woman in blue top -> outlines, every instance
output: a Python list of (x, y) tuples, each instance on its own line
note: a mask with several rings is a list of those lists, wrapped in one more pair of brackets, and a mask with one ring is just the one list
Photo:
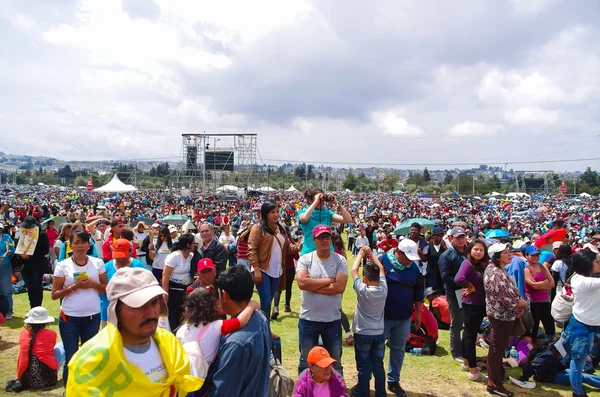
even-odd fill
[[(330, 227), (333, 222), (338, 223), (352, 223), (353, 219), (349, 212), (336, 200), (335, 196), (328, 194), (324, 194), (323, 190), (319, 188), (312, 188), (305, 191), (304, 196), (308, 203), (312, 203), (308, 207), (298, 212), (298, 218), (300, 227), (304, 236), (303, 245), (301, 255), (309, 253), (317, 249), (312, 238), (312, 232), (315, 227), (322, 224)], [(333, 206), (338, 205), (341, 215), (336, 213), (328, 208), (328, 205)], [(333, 245), (331, 245), (331, 252), (335, 251)]]
[(13, 313), (12, 286), (12, 270), (11, 259), (15, 248), (14, 243), (10, 235), (4, 232), (4, 225), (0, 223), (0, 295), (2, 295), (6, 298), (8, 306), (8, 311), (6, 314), (6, 320), (12, 319)]

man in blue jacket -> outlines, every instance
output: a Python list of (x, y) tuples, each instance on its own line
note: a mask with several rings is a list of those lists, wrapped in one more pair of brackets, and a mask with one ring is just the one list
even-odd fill
[(455, 277), (466, 258), (466, 246), (467, 240), (465, 230), (459, 227), (456, 227), (451, 230), (452, 248), (444, 252), (439, 259), (439, 266), (440, 272), (444, 286), (451, 316), (450, 333), (450, 348), (453, 360), (463, 363), (463, 358), (461, 343), (461, 331), (463, 330), (464, 320), (462, 310), (459, 306), (456, 294), (456, 291), (463, 288), (454, 281)]
[(406, 340), (411, 328), (411, 319), (413, 310), (416, 310), (415, 328), (420, 328), (421, 320), (421, 308), (424, 296), (424, 278), (415, 262), (421, 259), (418, 253), (418, 244), (407, 238), (399, 243), (398, 248), (391, 249), (380, 258), (386, 272), (386, 279), (388, 286), (388, 293), (385, 304), (384, 315), (384, 335), (389, 341), (390, 352), (387, 377), (388, 389), (398, 397), (406, 397), (406, 392), (400, 387), (400, 375), (405, 353)]
[[(222, 337), (217, 358), (211, 365), (208, 377), (208, 397), (224, 396), (247, 397), (266, 396), (268, 391), (270, 367), (271, 337), (268, 321), (262, 312), (255, 311), (247, 325), (239, 330)], [(222, 307), (225, 313), (234, 317), (243, 311), (252, 297), (254, 285), (250, 272), (241, 267), (235, 266), (229, 268), (220, 275), (217, 282)]]

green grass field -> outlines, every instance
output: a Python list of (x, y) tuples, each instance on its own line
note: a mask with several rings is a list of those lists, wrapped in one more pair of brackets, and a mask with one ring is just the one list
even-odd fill
[[(485, 384), (469, 382), (466, 373), (460, 371), (460, 364), (452, 360), (448, 353), (449, 347), (448, 331), (440, 331), (440, 339), (436, 355), (415, 357), (407, 353), (401, 375), (401, 385), (407, 391), (409, 396), (421, 397), (430, 396), (487, 396)], [(23, 316), (29, 310), (27, 294), (21, 294), (14, 297), (15, 307), (15, 317), (2, 326), (0, 345), (0, 395), (12, 395), (3, 391), (6, 381), (16, 378), (16, 363), (18, 348), (18, 334), (23, 325)], [(278, 319), (272, 323), (272, 331), (281, 337), (282, 343), (284, 365), (292, 377), (296, 378), (298, 359), (298, 313), (300, 306), (300, 292), (295, 283), (292, 301), (292, 313), (283, 313), (283, 305)], [(563, 386), (540, 384), (533, 390), (521, 389), (509, 383), (506, 387), (520, 396), (563, 397), (571, 396), (570, 386)], [(353, 347), (344, 345), (342, 361), (344, 368), (346, 384), (349, 389), (356, 383), (356, 370)], [(349, 277), (347, 288), (343, 298), (343, 309), (351, 321), (354, 311), (356, 298)], [(58, 386), (54, 389), (36, 392), (21, 392), (20, 396), (62, 396), (63, 387)], [(50, 314), (56, 317), (59, 312), (59, 301), (52, 301), (49, 292), (45, 292), (44, 303)], [(586, 388), (589, 395), (598, 395), (598, 389)], [(487, 350), (477, 348), (478, 355), (487, 355)], [(513, 376), (519, 376), (520, 369), (508, 371)], [(59, 331), (56, 322), (50, 328)], [(385, 364), (387, 369), (387, 350)], [(349, 268), (354, 260), (350, 259)], [(258, 301), (256, 292), (254, 298)], [(373, 383), (370, 384), (373, 392)]]

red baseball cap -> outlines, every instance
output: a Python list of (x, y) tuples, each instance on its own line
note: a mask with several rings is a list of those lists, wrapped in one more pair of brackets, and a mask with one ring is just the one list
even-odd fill
[(214, 269), (215, 267), (214, 262), (209, 258), (202, 258), (198, 263), (198, 272), (201, 272), (202, 270), (209, 269)]
[(332, 232), (330, 227), (326, 225), (322, 224), (321, 225), (317, 225), (313, 230), (313, 238), (315, 238), (322, 234), (327, 233), (331, 234)]

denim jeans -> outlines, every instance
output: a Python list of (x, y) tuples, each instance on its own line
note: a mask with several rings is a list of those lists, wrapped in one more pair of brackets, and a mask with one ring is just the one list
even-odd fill
[(314, 347), (318, 345), (319, 337), (322, 337), (323, 346), (329, 353), (331, 357), (338, 361), (332, 365), (336, 371), (343, 376), (343, 369), (341, 364), (342, 348), (342, 343), (341, 320), (336, 320), (329, 322), (319, 322), (299, 319), (298, 325), (299, 333), (299, 343), (300, 357), (298, 370), (298, 374), (308, 368), (307, 357), (310, 350)]
[(260, 300), (261, 309), (270, 319), (271, 311), (271, 302), (272, 302), (279, 283), (279, 278), (274, 278), (268, 275), (264, 272), (262, 272), (263, 282), (261, 283), (256, 283), (257, 290)]
[(385, 384), (386, 380), (384, 371), (383, 362), (385, 351), (385, 339), (384, 334), (378, 335), (365, 335), (355, 334), (354, 344), (356, 365), (358, 373), (358, 384), (357, 389), (359, 397), (370, 397), (369, 389), (371, 376), (373, 373), (375, 380), (375, 385), (376, 397), (386, 397)]
[(406, 340), (410, 331), (411, 319), (410, 317), (404, 320), (384, 320), (384, 337), (389, 340), (390, 351), (387, 377), (387, 381), (390, 383), (400, 382), (400, 371), (401, 371), (405, 354)]
[(237, 265), (242, 267), (249, 271), (250, 271), (249, 259), (248, 261), (248, 259), (240, 258), (242, 259), (237, 259)]
[(463, 330), (464, 322), (463, 311), (459, 306), (454, 292), (450, 293), (454, 296), (446, 295), (449, 307), (451, 317), (450, 332), (450, 347), (451, 353), (453, 358), (463, 358), (462, 345), (461, 331)]
[(3, 259), (9, 263), (0, 264), (0, 295), (2, 295), (6, 298), (8, 305), (8, 310), (7, 315), (13, 315), (12, 283), (12, 267), (10, 263), (7, 258)]
[[(565, 369), (567, 370), (557, 373), (553, 383), (557, 384), (566, 385), (571, 385), (571, 376), (573, 371), (570, 369)], [(600, 376), (591, 374), (584, 373), (580, 373), (583, 384), (586, 384), (600, 389)], [(583, 386), (581, 386), (581, 395), (583, 392)]]
[[(575, 394), (584, 395), (583, 382), (583, 370), (588, 356), (584, 356), (577, 359), (571, 359), (570, 364), (569, 378), (573, 393)], [(592, 344), (593, 346), (594, 333), (590, 332), (586, 336), (588, 339), (587, 343), (588, 343), (591, 349)]]
[(73, 355), (76, 353), (79, 348), (80, 340), (82, 345), (87, 341), (97, 334), (100, 323), (100, 313), (92, 316), (80, 317), (66, 316), (66, 321), (64, 320), (62, 314), (59, 319), (59, 329), (62, 342), (63, 342), (65, 355), (65, 364), (63, 370), (63, 380), (66, 387), (68, 376), (68, 364)]

